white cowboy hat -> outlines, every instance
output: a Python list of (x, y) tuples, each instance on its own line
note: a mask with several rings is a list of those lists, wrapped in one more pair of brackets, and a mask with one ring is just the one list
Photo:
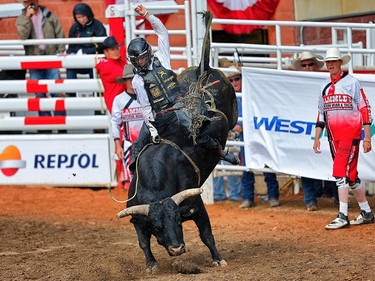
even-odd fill
[(223, 70), (224, 73), (227, 78), (229, 78), (236, 75), (240, 75), (241, 73), (241, 67), (236, 65), (235, 63), (231, 62), (226, 58), (221, 58), (223, 59), (219, 59), (219, 67), (226, 68), (229, 70)]
[(340, 60), (342, 61), (342, 65), (344, 65), (348, 63), (350, 61), (351, 57), (350, 55), (346, 55), (342, 56), (340, 50), (337, 48), (328, 48), (326, 52), (326, 58), (321, 60), (319, 59), (317, 60), (324, 62), (331, 61), (335, 61)]
[(297, 70), (301, 70), (302, 69), (301, 64), (302, 61), (307, 60), (313, 60), (316, 64), (318, 68), (318, 70), (322, 68), (324, 66), (324, 62), (323, 62), (317, 59), (322, 59), (324, 58), (318, 55), (317, 55), (310, 51), (304, 51), (299, 54), (297, 59), (292, 62), (293, 68)]
[(227, 78), (229, 78), (233, 76), (240, 75), (241, 75), (241, 68), (237, 66), (233, 65), (228, 67), (228, 71), (225, 70), (224, 73)]

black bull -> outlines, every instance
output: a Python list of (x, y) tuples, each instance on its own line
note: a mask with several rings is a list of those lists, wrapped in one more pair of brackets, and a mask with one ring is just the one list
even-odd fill
[[(182, 222), (193, 219), (198, 228), (201, 240), (210, 250), (214, 265), (223, 265), (227, 264), (221, 257), (215, 245), (215, 241), (212, 232), (209, 217), (200, 195), (202, 191), (200, 187), (208, 177), (219, 161), (219, 154), (198, 145), (193, 145), (192, 140), (180, 139), (177, 131), (175, 137), (169, 140), (173, 142), (165, 142), (155, 145), (151, 145), (138, 157), (137, 170), (131, 183), (128, 198), (132, 198), (127, 204), (127, 208), (116, 215), (120, 217), (132, 215), (131, 221), (134, 225), (138, 236), (139, 244), (146, 257), (147, 271), (153, 271), (158, 267), (150, 247), (151, 234), (155, 236), (159, 244), (165, 247), (171, 256), (180, 255), (186, 251), (183, 235)], [(208, 33), (206, 32), (200, 67), (190, 67), (178, 76), (178, 80), (185, 94), (199, 79), (199, 87), (204, 88), (210, 93), (203, 95), (206, 101), (213, 98), (216, 109), (207, 111), (211, 122), (204, 122), (202, 133), (207, 134), (218, 141), (224, 148), (229, 129), (233, 128), (237, 121), (237, 104), (234, 90), (229, 81), (221, 71), (209, 67), (209, 51), (210, 47)], [(206, 23), (209, 28), (212, 18), (211, 14), (206, 13)]]

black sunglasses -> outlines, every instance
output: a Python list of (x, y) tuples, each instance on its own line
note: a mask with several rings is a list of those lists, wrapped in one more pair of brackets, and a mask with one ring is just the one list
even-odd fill
[(308, 64), (301, 64), (301, 67), (308, 67), (306, 66), (310, 67), (316, 64), (314, 63), (310, 63)]
[(232, 84), (232, 82), (236, 82), (240, 80), (242, 78), (238, 77), (236, 77), (228, 80), (231, 82)]

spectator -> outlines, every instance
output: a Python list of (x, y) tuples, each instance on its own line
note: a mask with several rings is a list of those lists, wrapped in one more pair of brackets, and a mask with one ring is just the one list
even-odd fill
[[(229, 194), (228, 199), (234, 201), (240, 201), (242, 198), (242, 177), (233, 175), (234, 176), (227, 176), (228, 187), (229, 189)], [(224, 201), (227, 199), (224, 176), (220, 176), (213, 178), (214, 198), (215, 201)], [(228, 140), (234, 141), (237, 134), (232, 130), (228, 136)], [(228, 150), (229, 152), (238, 154), (235, 147), (229, 147)], [(218, 164), (225, 165), (232, 165), (231, 163), (221, 160)]]
[[(44, 6), (39, 6), (39, 0), (18, 0), (18, 2), (22, 3), (24, 7), (21, 15), (17, 18), (16, 23), (17, 29), (19, 36), (22, 40), (33, 39), (41, 39), (64, 38), (64, 31), (58, 17)], [(65, 46), (62, 44), (58, 45), (54, 44), (46, 45), (48, 44), (40, 44), (38, 45), (24, 45), (26, 55), (57, 55), (55, 54), (63, 55), (65, 51)], [(30, 80), (53, 79), (60, 79), (60, 74), (59, 69), (54, 68), (52, 69), (29, 69)], [(54, 116), (65, 116), (67, 112), (63, 111), (55, 111)], [(51, 112), (40, 111), (38, 116), (51, 116)], [(44, 93), (37, 93), (36, 98), (45, 98), (48, 96)], [(50, 93), (50, 97), (57, 97), (61, 94), (55, 93)]]
[[(139, 4), (135, 9), (137, 13), (145, 18), (152, 26), (158, 38), (158, 51), (153, 55), (151, 46), (144, 38), (136, 38), (131, 41), (128, 46), (127, 51), (129, 59), (136, 69), (136, 73), (132, 83), (137, 96), (137, 99), (142, 108), (142, 114), (144, 119), (144, 123), (139, 136), (134, 144), (134, 148), (132, 153), (131, 170), (135, 169), (135, 161), (143, 148), (151, 139), (153, 143), (160, 143), (160, 137), (167, 138), (172, 135), (175, 136), (176, 132), (180, 133), (182, 138), (188, 137), (191, 132), (189, 126), (191, 120), (185, 111), (180, 109), (182, 108), (180, 102), (176, 99), (181, 93), (181, 89), (177, 79), (177, 75), (171, 70), (170, 57), (170, 49), (168, 31), (159, 19), (153, 15), (149, 14), (147, 10), (143, 5)], [(196, 140), (198, 144), (207, 149), (217, 152), (221, 158), (232, 163), (237, 163), (240, 161), (233, 154), (224, 152), (218, 142), (206, 134), (199, 136)]]
[[(255, 178), (254, 173), (250, 171), (245, 171), (247, 172), (243, 172), (242, 179), (242, 191), (244, 200), (239, 207), (243, 208), (250, 208), (255, 206), (254, 198), (255, 192)], [(269, 202), (270, 207), (275, 207), (279, 206), (279, 185), (277, 181), (276, 173), (264, 173), (265, 180), (267, 187)], [(235, 92), (240, 93), (242, 90), (242, 74), (240, 71), (236, 73), (231, 73), (227, 74), (229, 80), (234, 88)], [(240, 122), (235, 126), (234, 130), (240, 139), (243, 140), (243, 131), (242, 122)], [(242, 98), (237, 98), (238, 105), (239, 111), (239, 117), (242, 117)], [(241, 147), (240, 152), (243, 166), (247, 164), (246, 163), (244, 152), (244, 149), (245, 148)], [(234, 67), (227, 64), (230, 62), (221, 61), (222, 66), (227, 67)]]
[[(242, 191), (241, 193), (242, 185), (242, 176), (228, 176), (229, 200), (237, 201), (241, 200), (242, 196)], [(218, 201), (222, 201), (226, 200), (226, 192), (225, 188), (224, 177), (215, 177), (213, 180), (214, 196), (214, 200)], [(226, 59), (222, 59), (218, 62), (220, 67), (229, 67), (231, 71), (223, 73), (228, 79), (232, 79), (229, 77), (240, 77), (241, 72), (239, 67), (230, 64), (230, 62)], [(242, 134), (242, 122), (238, 122), (234, 128), (229, 132), (228, 136), (228, 140), (234, 140), (239, 139), (240, 134)], [(237, 101), (239, 113), (242, 117), (241, 99), (237, 97)], [(238, 154), (239, 150), (237, 152), (235, 145), (228, 148), (229, 152), (236, 153)], [(241, 88), (238, 89), (238, 83), (231, 82), (236, 92), (240, 92)], [(230, 163), (222, 160), (221, 159), (220, 164), (227, 165), (231, 165)]]
[[(326, 128), (332, 156), (333, 158), (333, 171), (332, 175), (336, 178), (336, 184), (338, 188), (339, 204), (339, 212), (336, 218), (324, 228), (329, 229), (338, 229), (348, 227), (350, 224), (355, 225), (365, 224), (374, 222), (374, 216), (366, 198), (366, 194), (365, 189), (358, 176), (357, 168), (359, 153), (359, 149), (362, 133), (362, 125), (364, 129), (363, 149), (365, 154), (371, 151), (371, 137), (370, 133), (371, 119), (371, 113), (370, 106), (363, 89), (358, 80), (346, 72), (342, 71), (341, 66), (349, 62), (351, 58), (349, 55), (342, 56), (338, 48), (329, 48), (326, 52), (326, 58), (322, 60), (326, 63), (327, 68), (330, 74), (330, 78), (323, 83), (319, 93), (318, 114), (315, 137), (313, 148), (316, 153), (321, 153), (320, 148), (320, 139), (323, 129)], [(348, 215), (349, 188), (353, 193), (359, 205), (361, 212), (355, 219), (349, 222)]]
[[(126, 90), (126, 84), (120, 84), (116, 82), (116, 78), (123, 76), (123, 71), (126, 64), (125, 60), (121, 56), (120, 50), (120, 46), (114, 36), (108, 36), (103, 42), (103, 47), (105, 58), (101, 58), (97, 64), (96, 68), (103, 84), (104, 90), (104, 100), (107, 108), (110, 114), (112, 114), (112, 107), (115, 97)], [(123, 172), (124, 168), (122, 164), (122, 160), (116, 160), (116, 170), (118, 182), (118, 187), (122, 188), (125, 181)]]
[(104, 88), (104, 98), (108, 111), (112, 114), (112, 106), (114, 98), (119, 94), (126, 90), (126, 84), (120, 84), (115, 82), (116, 78), (122, 76), (123, 72), (126, 62), (121, 56), (120, 51), (120, 46), (114, 37), (110, 36), (105, 39), (103, 43), (103, 47), (105, 58), (100, 59), (96, 67), (102, 81)]
[[(73, 15), (75, 22), (71, 27), (69, 33), (69, 38), (97, 37), (102, 37), (107, 36), (106, 30), (102, 23), (94, 18), (94, 15), (90, 6), (84, 3), (79, 3), (74, 7), (73, 11)], [(79, 55), (86, 54), (93, 54), (102, 53), (102, 44), (84, 43), (86, 44), (70, 44), (67, 51), (67, 54), (75, 54)], [(91, 79), (93, 78), (93, 69), (89, 69), (67, 69), (67, 79), (76, 79), (78, 74), (88, 74)], [(74, 96), (76, 94), (69, 94), (70, 96)]]
[(131, 64), (125, 65), (123, 76), (116, 79), (116, 82), (122, 84), (126, 84), (127, 88), (124, 92), (116, 96), (113, 102), (111, 123), (112, 133), (115, 143), (115, 152), (118, 158), (123, 161), (124, 173), (124, 182), (131, 182), (131, 174), (128, 167), (130, 163), (131, 148), (132, 144), (138, 136), (143, 122), (142, 112), (139, 104), (136, 100), (136, 96), (132, 84), (132, 80), (134, 76), (134, 68)]
[[(305, 177), (301, 177), (302, 187), (304, 194), (304, 201), (306, 205), (307, 211), (316, 211), (317, 209), (318, 195), (322, 193), (323, 183), (321, 180), (310, 178)], [(313, 53), (309, 51), (303, 51), (298, 55), (298, 59), (294, 60), (292, 64), (295, 70), (300, 71), (318, 71), (324, 66), (323, 62), (317, 60), (317, 58), (322, 59), (322, 57)], [(330, 181), (326, 181), (324, 184), (324, 189), (328, 189), (335, 190), (334, 182)], [(337, 192), (335, 197), (335, 193), (334, 195), (335, 198), (337, 198)]]

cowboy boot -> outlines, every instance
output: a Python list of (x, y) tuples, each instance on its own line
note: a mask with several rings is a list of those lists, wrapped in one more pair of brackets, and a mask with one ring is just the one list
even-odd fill
[(239, 158), (234, 154), (227, 151), (222, 150), (220, 145), (219, 152), (219, 154), (221, 159), (230, 163), (234, 165), (238, 165), (240, 162)]
[(221, 145), (218, 142), (218, 141), (205, 134), (202, 135), (201, 134), (197, 140), (197, 144), (201, 145), (207, 149), (217, 151), (218, 155), (219, 155), (220, 159), (228, 162), (234, 165), (238, 165), (240, 162), (238, 157), (232, 153), (223, 150)]

